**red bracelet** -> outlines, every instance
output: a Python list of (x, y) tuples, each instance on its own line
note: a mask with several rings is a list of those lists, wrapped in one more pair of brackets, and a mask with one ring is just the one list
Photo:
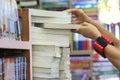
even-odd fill
[(113, 41), (109, 39), (106, 35), (102, 34), (101, 37), (109, 44), (113, 45)]
[[(93, 44), (93, 46), (96, 52), (99, 53), (102, 57), (106, 58), (106, 57), (104, 53), (104, 49), (107, 45), (109, 43), (106, 43), (101, 37), (97, 38), (99, 39), (99, 42), (95, 41)], [(105, 45), (103, 47), (103, 45), (104, 43)], [(101, 45), (102, 42), (103, 44)]]
[(97, 52), (102, 56), (105, 58), (106, 58), (105, 54), (104, 53), (104, 48), (108, 45), (106, 44), (110, 44), (113, 45), (113, 41), (109, 39), (106, 35), (102, 34), (100, 38), (99, 36), (93, 44), (93, 46), (96, 52)]

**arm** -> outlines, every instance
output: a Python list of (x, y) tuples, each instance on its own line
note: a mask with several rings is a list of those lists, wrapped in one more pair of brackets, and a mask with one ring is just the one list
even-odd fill
[(120, 71), (120, 48), (117, 48), (111, 45), (107, 45), (105, 48), (105, 54), (106, 56), (113, 65), (117, 67), (116, 68)]
[(87, 22), (92, 24), (99, 30), (101, 34), (105, 34), (106, 35), (113, 41), (114, 45), (114, 46), (119, 47), (120, 47), (120, 41), (116, 38), (115, 37), (113, 34), (106, 30), (99, 24), (98, 24), (90, 18), (87, 18), (86, 21)]
[(96, 27), (100, 32), (102, 34), (104, 34), (108, 36), (113, 42), (115, 47), (120, 47), (120, 43), (118, 39), (116, 38), (115, 37), (113, 34), (106, 30), (100, 25), (98, 24), (84, 13), (83, 11), (79, 9), (80, 10), (76, 9), (67, 9), (69, 10), (65, 10), (72, 13), (76, 18), (76, 20), (72, 21), (72, 23), (77, 24), (82, 24), (80, 23), (86, 22), (90, 23)]
[[(84, 36), (92, 39), (95, 40), (100, 36), (101, 36), (101, 32), (93, 25), (89, 23), (85, 22), (80, 24), (82, 25), (77, 29), (72, 32), (75, 32), (81, 34)], [(105, 48), (104, 51), (105, 55), (113, 65), (115, 65), (118, 70), (120, 70), (120, 48), (118, 47), (113, 46), (108, 44)], [(105, 31), (104, 33), (106, 33)]]

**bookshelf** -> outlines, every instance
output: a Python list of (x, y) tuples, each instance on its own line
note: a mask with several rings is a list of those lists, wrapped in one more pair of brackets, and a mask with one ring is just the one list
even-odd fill
[[(16, 55), (19, 56), (17, 55), (24, 56), (26, 59), (26, 64), (27, 62), (26, 71), (25, 69), (26, 74), (24, 75), (26, 75), (26, 79), (24, 80), (32, 80), (31, 76), (32, 78), (31, 65), (31, 48), (32, 50), (31, 46), (30, 31), (30, 30), (27, 20), (28, 22), (28, 16), (26, 12), (23, 12), (19, 11), (19, 16), (21, 19), (21, 24), (22, 24), (21, 28), (22, 26), (21, 31), (21, 36), (22, 40), (19, 41), (15, 40), (1, 39), (0, 40), (0, 52), (1, 52), (0, 56), (2, 57), (6, 56), (6, 52), (8, 56), (9, 55), (12, 55), (10, 56), (15, 57)], [(18, 53), (19, 51), (20, 53), (21, 54)], [(4, 66), (3, 68), (5, 68)]]

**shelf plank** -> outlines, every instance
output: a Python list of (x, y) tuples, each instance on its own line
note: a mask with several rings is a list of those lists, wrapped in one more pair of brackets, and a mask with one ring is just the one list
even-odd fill
[(71, 54), (69, 55), (90, 55), (94, 52), (91, 50), (74, 50), (76, 51), (71, 51)]
[(0, 39), (0, 49), (16, 49), (25, 50), (29, 50), (30, 48), (30, 42), (28, 41), (22, 41), (8, 40), (4, 40)]

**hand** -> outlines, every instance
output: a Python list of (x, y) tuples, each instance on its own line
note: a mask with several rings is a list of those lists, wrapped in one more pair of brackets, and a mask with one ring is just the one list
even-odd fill
[(84, 35), (83, 36), (93, 39), (94, 40), (96, 40), (100, 35), (101, 37), (101, 34), (95, 26), (89, 23), (85, 22), (84, 23), (83, 22), (79, 28), (78, 29), (74, 30), (71, 31)]
[[(84, 22), (88, 22), (86, 21), (90, 18), (80, 9), (69, 9), (65, 11), (69, 12), (73, 14), (73, 18), (72, 23), (77, 24), (83, 23)], [(75, 18), (75, 19), (74, 20), (74, 18)]]

